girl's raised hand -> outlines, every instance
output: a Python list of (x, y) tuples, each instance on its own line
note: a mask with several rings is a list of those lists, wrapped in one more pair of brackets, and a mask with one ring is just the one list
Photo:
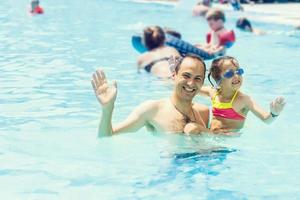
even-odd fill
[(285, 101), (283, 97), (277, 97), (276, 99), (272, 101), (270, 105), (270, 109), (271, 113), (275, 115), (279, 115), (283, 109), (285, 105)]

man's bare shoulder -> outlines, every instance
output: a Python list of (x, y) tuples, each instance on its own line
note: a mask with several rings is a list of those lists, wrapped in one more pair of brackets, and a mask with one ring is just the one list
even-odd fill
[(147, 111), (157, 111), (157, 110), (165, 105), (166, 105), (167, 101), (166, 99), (161, 99), (157, 100), (148, 100), (144, 102), (141, 104), (140, 104), (139, 108), (144, 110)]

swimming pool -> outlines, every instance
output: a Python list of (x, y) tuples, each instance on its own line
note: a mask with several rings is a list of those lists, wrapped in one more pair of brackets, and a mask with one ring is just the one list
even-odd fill
[[(132, 199), (300, 199), (299, 167), (300, 161), (300, 147), (298, 141), (300, 127), (298, 120), (300, 116), (296, 109), (300, 107), (299, 94), (300, 33), (294, 32), (290, 26), (273, 25), (255, 22), (256, 27), (270, 31), (268, 35), (259, 37), (237, 31), (237, 42), (227, 54), (236, 56), (246, 71), (243, 90), (253, 95), (265, 109), (274, 97), (281, 95), (286, 96), (287, 106), (277, 122), (269, 126), (265, 125), (250, 114), (241, 137), (223, 138), (209, 136), (193, 137), (165, 134), (152, 135), (143, 129), (137, 133), (127, 134), (101, 140), (97, 139), (96, 133), (101, 110), (90, 85), (91, 73), (101, 65), (109, 78), (118, 80), (119, 91), (113, 121), (121, 121), (138, 104), (148, 99), (168, 97), (172, 86), (145, 73), (137, 74), (135, 60), (138, 55), (130, 46), (130, 36), (148, 25), (157, 24), (174, 28), (182, 32), (183, 38), (192, 42), (204, 41), (204, 34), (207, 29), (205, 22), (191, 16), (191, 7), (194, 1), (187, 1), (179, 6), (134, 3), (129, 1), (109, 1), (93, 0), (64, 2), (56, 0), (40, 2), (45, 9), (45, 15), (32, 17), (26, 13), (27, 0), (9, 0), (0, 3), (0, 153), (0, 199)], [(227, 26), (232, 29), (237, 14), (229, 11)], [(183, 156), (201, 148), (203, 154)], [(200, 97), (196, 100), (209, 106), (209, 101)], [(206, 149), (222, 149), (219, 151), (210, 151)], [(171, 156), (178, 153), (182, 156)]]

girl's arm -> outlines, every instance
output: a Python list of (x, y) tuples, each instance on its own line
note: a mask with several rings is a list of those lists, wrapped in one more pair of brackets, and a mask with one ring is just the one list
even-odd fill
[(267, 112), (258, 105), (252, 98), (248, 97), (247, 106), (250, 111), (263, 121), (268, 124), (272, 123), (279, 115), (283, 109), (285, 104), (284, 99), (283, 97), (278, 97), (273, 101), (270, 104), (270, 112)]
[(214, 93), (214, 88), (213, 88), (210, 86), (203, 86), (200, 90), (199, 94), (203, 96), (212, 97), (213, 91)]

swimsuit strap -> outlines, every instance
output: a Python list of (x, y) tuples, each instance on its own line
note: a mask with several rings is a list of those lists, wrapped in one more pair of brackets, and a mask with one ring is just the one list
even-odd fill
[(153, 62), (165, 61), (169, 60), (170, 57), (164, 57), (159, 59), (158, 59), (155, 61)]
[(213, 95), (212, 101), (215, 102), (215, 99), (218, 94), (219, 94), (219, 90), (217, 90), (217, 91), (214, 96)]
[[(232, 104), (236, 97), (238, 93), (238, 89), (234, 94), (230, 102), (228, 103)], [(216, 96), (220, 93), (219, 92), (218, 90), (214, 96), (213, 95), (212, 101), (215, 102), (215, 100)], [(224, 102), (219, 102), (222, 103)]]
[(238, 93), (238, 90), (236, 90), (235, 94), (234, 94), (232, 99), (231, 99), (230, 103), (232, 106), (232, 104), (236, 97)]
[(161, 61), (168, 61), (169, 57), (164, 57), (153, 61), (146, 65), (144, 67), (145, 70), (150, 73), (151, 71), (152, 66), (157, 63)]

